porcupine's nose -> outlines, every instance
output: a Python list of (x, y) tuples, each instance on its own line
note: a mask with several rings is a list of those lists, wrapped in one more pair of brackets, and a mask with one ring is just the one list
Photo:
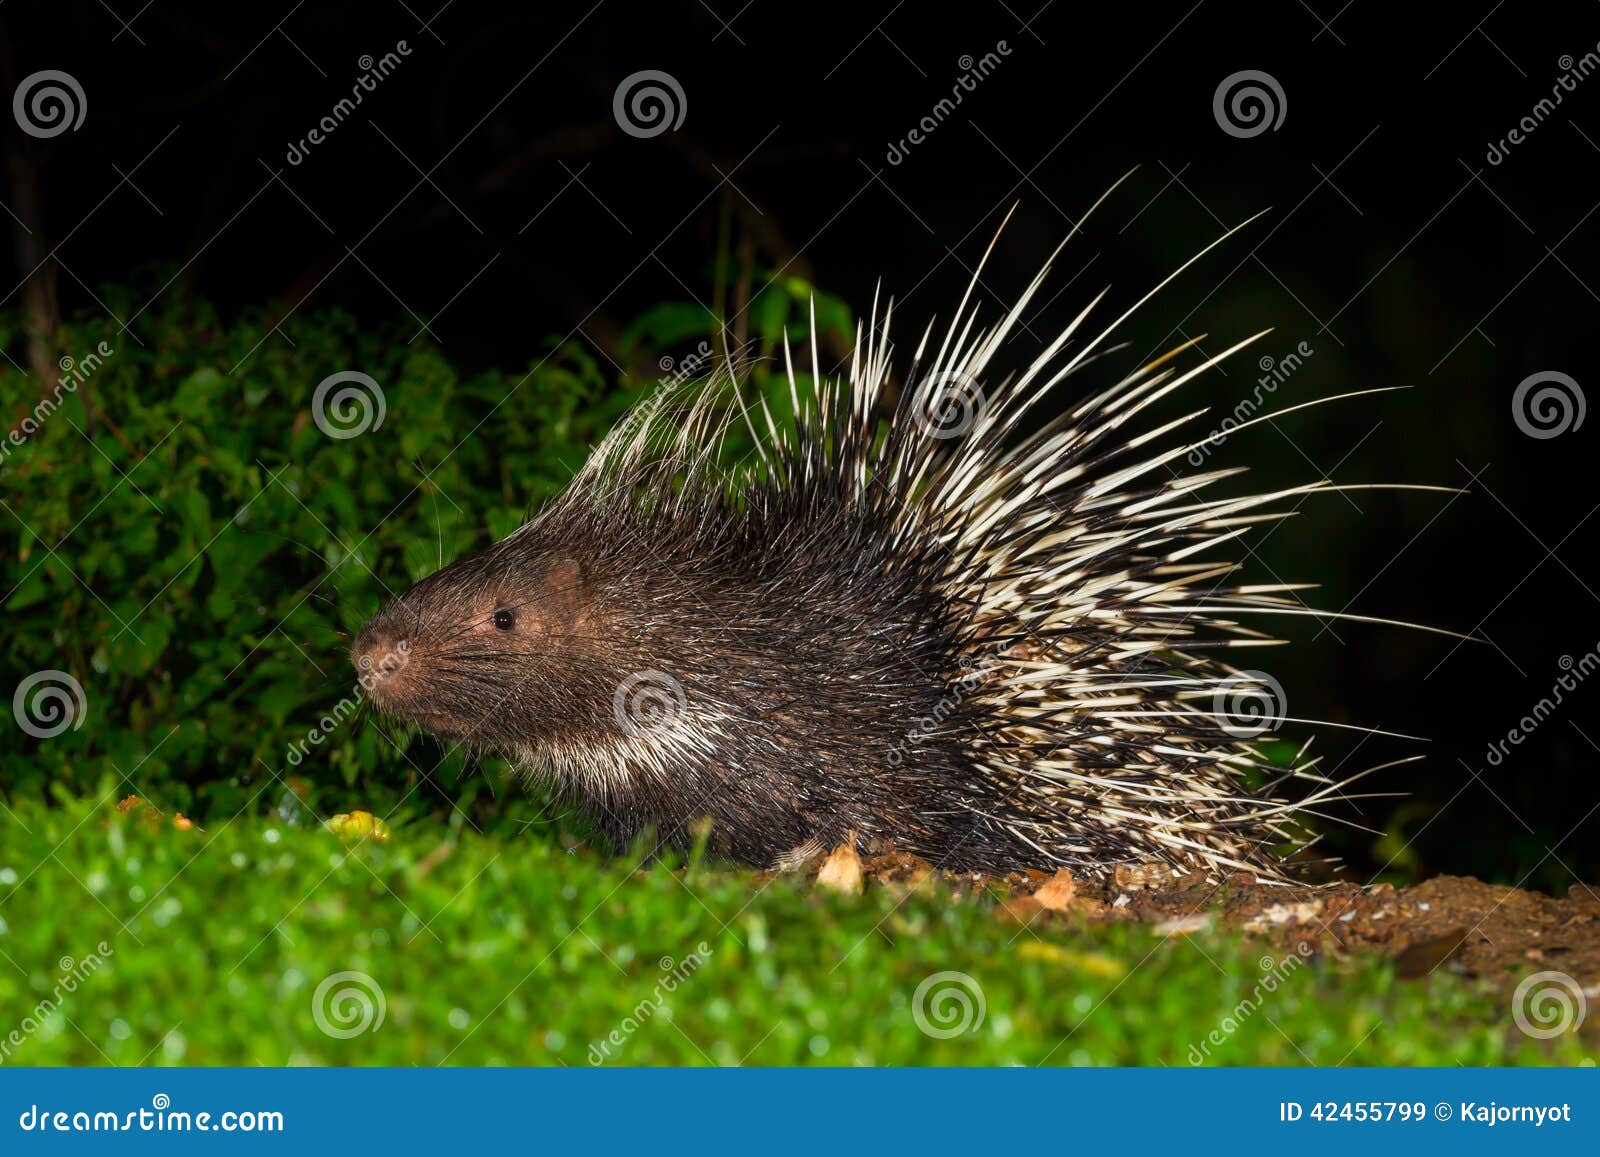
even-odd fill
[(365, 625), (358, 634), (352, 647), (351, 660), (357, 671), (361, 685), (376, 704), (383, 707), (398, 707), (406, 701), (410, 652), (409, 641), (404, 635), (376, 621)]

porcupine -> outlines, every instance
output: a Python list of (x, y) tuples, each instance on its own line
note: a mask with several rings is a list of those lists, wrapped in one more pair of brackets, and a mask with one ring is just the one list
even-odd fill
[[(1219, 656), (1271, 640), (1243, 621), (1247, 615), (1309, 614), (1290, 584), (1240, 584), (1235, 563), (1200, 557), (1258, 524), (1286, 516), (1272, 505), (1338, 487), (1324, 480), (1260, 495), (1201, 497), (1237, 468), (1184, 473), (1174, 466), (1219, 435), (1140, 453), (1203, 409), (1149, 431), (1132, 424), (1138, 414), (1264, 334), (1178, 369), (1191, 340), (1028, 429), (1039, 402), (1084, 370), (1127, 316), (1224, 238), (1218, 238), (1087, 341), (1094, 301), (1015, 378), (991, 384), (984, 373), (1045, 279), (1048, 262), (994, 329), (978, 329), (971, 285), (941, 340), (925, 331), (891, 414), (883, 419), (893, 305), (871, 311), (843, 382), (821, 374), (813, 324), (809, 389), (798, 383), (788, 352), (789, 414), (760, 401), (753, 414), (715, 381), (656, 393), (603, 439), (563, 493), (506, 538), (423, 579), (370, 619), (352, 649), (377, 708), (475, 750), (499, 752), (589, 814), (618, 848), (647, 835), (680, 848), (705, 829), (716, 853), (759, 866), (790, 866), (838, 842), (911, 853), (946, 868), (988, 872), (1062, 868), (1097, 877), (1119, 864), (1158, 862), (1216, 877), (1239, 869), (1281, 881), (1285, 852), (1308, 842), (1305, 819), (1349, 784), (1323, 776), (1306, 750), (1274, 762), (1236, 704), (1271, 717), (1276, 688)], [(742, 464), (726, 466), (721, 450), (736, 422), (757, 448)]]

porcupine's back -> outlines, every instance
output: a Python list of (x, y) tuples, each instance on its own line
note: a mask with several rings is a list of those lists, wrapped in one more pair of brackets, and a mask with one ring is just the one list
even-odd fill
[[(1234, 670), (1220, 656), (1266, 640), (1241, 620), (1249, 615), (1307, 613), (1283, 585), (1239, 585), (1231, 563), (1206, 559), (1213, 547), (1272, 517), (1272, 504), (1331, 487), (1324, 482), (1265, 495), (1207, 497), (1233, 470), (1181, 473), (1194, 443), (1172, 433), (1196, 414), (1152, 431), (1137, 415), (1246, 343), (1179, 371), (1173, 352), (1100, 389), (1030, 434), (1041, 400), (1081, 371), (1127, 314), (1098, 330), (1086, 311), (1013, 381), (990, 381), (986, 368), (1039, 287), (1043, 271), (1005, 319), (981, 332), (964, 300), (944, 338), (923, 337), (891, 419), (879, 422), (889, 365), (888, 318), (873, 316), (844, 382), (824, 382), (812, 350), (814, 391), (790, 379), (793, 422), (737, 410), (713, 383), (657, 395), (605, 439), (562, 498), (505, 541), (426, 580), (373, 622), (425, 638), (427, 618), (453, 599), (455, 620), (500, 604), (544, 609), (532, 644), (518, 651), (437, 646), (410, 681), (425, 725), (504, 751), (584, 807), (622, 844), (648, 830), (683, 845), (708, 817), (715, 848), (760, 865), (856, 836), (864, 846), (910, 851), (948, 868), (1002, 871), (1028, 866), (1098, 872), (1118, 863), (1161, 861), (1214, 873), (1242, 867), (1273, 873), (1273, 849), (1300, 836), (1298, 816), (1338, 789), (1301, 758), (1276, 766), (1259, 753), (1276, 701), (1263, 676)], [(755, 436), (756, 460), (728, 471), (719, 452), (730, 423), (743, 419)], [(479, 699), (431, 678), (446, 668), (487, 688)], [(1295, 804), (1279, 802), (1278, 789), (1293, 779), (1314, 784)], [(435, 711), (441, 693), (461, 694), (461, 710)]]

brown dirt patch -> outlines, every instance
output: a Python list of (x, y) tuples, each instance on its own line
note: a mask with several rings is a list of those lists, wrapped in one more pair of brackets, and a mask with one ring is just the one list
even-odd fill
[[(1174, 936), (1210, 929), (1236, 929), (1289, 949), (1322, 955), (1373, 954), (1392, 959), (1401, 977), (1422, 977), (1442, 967), (1461, 974), (1513, 981), (1536, 968), (1564, 971), (1589, 990), (1600, 984), (1600, 886), (1575, 885), (1562, 899), (1465, 877), (1441, 876), (1404, 889), (1387, 884), (1267, 885), (1240, 874), (1218, 885), (1197, 875), (1177, 875), (1163, 865), (1120, 868), (1110, 883), (1033, 873), (1002, 879), (940, 873), (950, 881), (995, 897), (997, 917), (1041, 926), (1053, 923), (1142, 923)], [(934, 869), (912, 856), (867, 857), (863, 869), (867, 882), (903, 888), (922, 882)]]

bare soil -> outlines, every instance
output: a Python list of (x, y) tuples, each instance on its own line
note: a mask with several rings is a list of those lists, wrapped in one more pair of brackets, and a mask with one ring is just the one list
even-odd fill
[[(1590, 991), (1600, 985), (1600, 886), (1576, 885), (1562, 898), (1457, 876), (1440, 876), (1406, 889), (1383, 884), (1268, 885), (1242, 873), (1220, 884), (1197, 875), (1178, 875), (1163, 865), (1118, 869), (1111, 882), (1074, 879), (1069, 873), (1014, 875), (1003, 881), (971, 876), (948, 877), (978, 890), (996, 894), (998, 917), (1032, 924), (1137, 922), (1174, 936), (1230, 927), (1288, 949), (1321, 955), (1373, 954), (1391, 959), (1400, 977), (1422, 977), (1440, 968), (1512, 984), (1531, 971), (1559, 970)], [(894, 855), (867, 858), (862, 865), (865, 881), (901, 887), (924, 880), (934, 869), (913, 857)]]

